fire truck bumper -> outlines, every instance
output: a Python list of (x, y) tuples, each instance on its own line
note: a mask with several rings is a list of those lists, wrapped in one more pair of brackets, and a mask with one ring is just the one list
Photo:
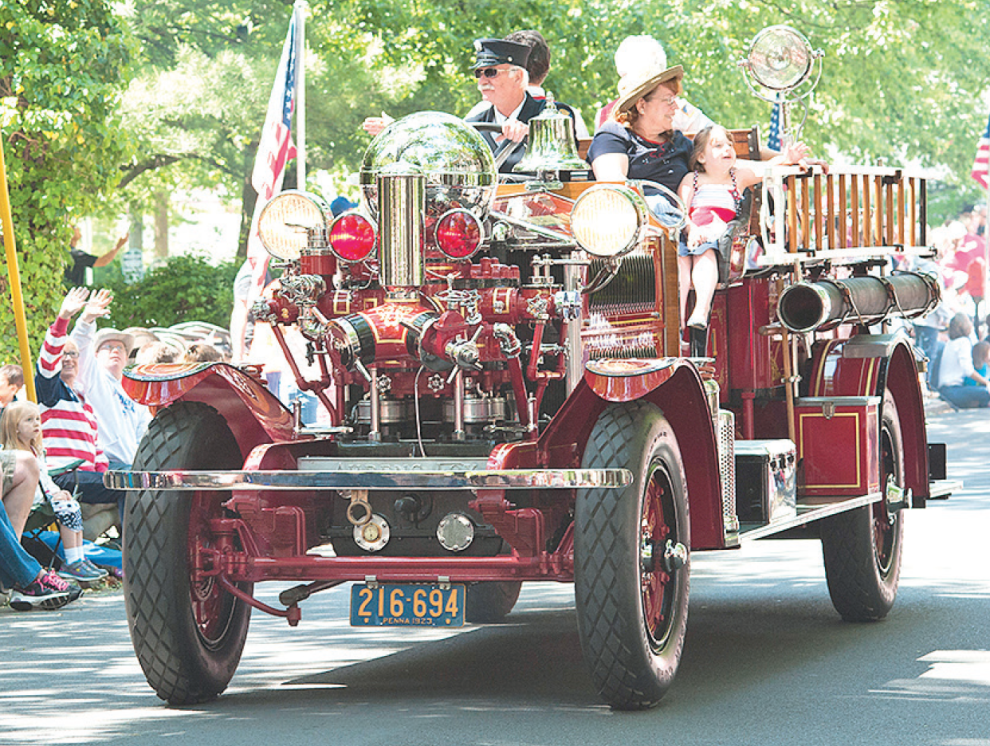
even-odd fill
[(265, 471), (107, 471), (104, 476), (104, 484), (110, 489), (129, 490), (247, 491), (268, 490), (302, 491), (321, 490), (525, 490), (536, 489), (567, 490), (581, 488), (619, 489), (631, 484), (634, 475), (627, 469), (539, 469), (534, 470), (420, 471), (395, 470)]

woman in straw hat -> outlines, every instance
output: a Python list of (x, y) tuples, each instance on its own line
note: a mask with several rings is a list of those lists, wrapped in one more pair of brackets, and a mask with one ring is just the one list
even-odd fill
[(619, 95), (610, 120), (596, 133), (588, 154), (596, 179), (600, 181), (622, 181), (636, 179), (656, 182), (675, 192), (684, 176), (688, 173), (692, 142), (681, 133), (673, 130), (673, 117), (677, 110), (677, 95), (681, 92), (682, 66), (676, 66), (660, 70), (646, 70), (623, 77), (619, 84)]

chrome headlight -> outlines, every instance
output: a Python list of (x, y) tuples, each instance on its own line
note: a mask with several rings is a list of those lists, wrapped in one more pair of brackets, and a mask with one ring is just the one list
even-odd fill
[(259, 236), (266, 250), (275, 258), (286, 260), (297, 260), (307, 246), (309, 230), (320, 229), (324, 234), (332, 214), (328, 205), (318, 196), (309, 192), (294, 190), (287, 190), (273, 197), (263, 208), (258, 221)]
[(643, 197), (635, 190), (624, 185), (602, 184), (591, 187), (582, 193), (575, 202), (571, 215), (571, 228), (574, 238), (583, 249), (592, 255), (603, 258), (622, 257), (636, 246), (648, 221), (649, 209)]

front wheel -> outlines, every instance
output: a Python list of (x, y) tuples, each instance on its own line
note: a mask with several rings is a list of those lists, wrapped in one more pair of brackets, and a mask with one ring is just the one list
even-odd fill
[(479, 582), (468, 586), (465, 611), (465, 618), (468, 622), (481, 624), (501, 622), (513, 609), (520, 593), (522, 583), (517, 581), (494, 581), (490, 582)]
[(689, 517), (683, 468), (679, 448), (668, 423), (656, 406), (641, 401), (608, 407), (594, 427), (584, 455), (583, 468), (629, 468), (635, 481), (624, 490), (596, 489), (579, 491), (575, 511), (575, 593), (580, 642), (597, 691), (614, 709), (645, 709), (658, 703), (673, 681), (680, 660), (686, 629), (689, 592)]
[(897, 409), (893, 396), (886, 391), (881, 416), (880, 441), (880, 478), (884, 496), (879, 502), (822, 520), (820, 530), (827, 583), (833, 605), (844, 620), (861, 622), (881, 619), (892, 609), (897, 594), (903, 542), (903, 511), (892, 514), (887, 510), (886, 492), (889, 479), (902, 489), (904, 485), (904, 452)]
[[(123, 544), (125, 602), (133, 645), (146, 678), (158, 696), (172, 704), (193, 704), (213, 699), (226, 688), (238, 664), (248, 630), (251, 608), (222, 589), (213, 577), (202, 572), (206, 556), (215, 548), (209, 521), (223, 515), (222, 503), (230, 494), (217, 492), (146, 491), (128, 493)], [(150, 424), (135, 457), (134, 470), (238, 469), (242, 464), (240, 449), (225, 421), (216, 410), (202, 403), (178, 402), (161, 411)], [(251, 584), (239, 584), (240, 588), (250, 594)]]

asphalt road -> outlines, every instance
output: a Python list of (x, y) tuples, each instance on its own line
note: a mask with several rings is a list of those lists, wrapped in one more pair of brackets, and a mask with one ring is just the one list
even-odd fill
[[(941, 414), (929, 422), (930, 439), (949, 442), (950, 477), (965, 480), (965, 488), (948, 502), (909, 513), (900, 593), (892, 614), (881, 623), (858, 625), (842, 623), (828, 602), (819, 544), (805, 541), (757, 541), (736, 552), (694, 556), (688, 639), (675, 686), (657, 709), (642, 713), (613, 713), (595, 698), (580, 655), (570, 586), (528, 585), (507, 624), (440, 633), (418, 630), (354, 630), (347, 625), (347, 592), (330, 591), (305, 602), (299, 628), (255, 612), (243, 660), (227, 692), (213, 704), (169, 709), (147, 687), (130, 646), (121, 593), (90, 594), (61, 612), (20, 614), (0, 608), (0, 744), (321, 744), (539, 746), (555, 744), (802, 745), (990, 746), (990, 475), (986, 467), (990, 418), (985, 411)], [(272, 603), (281, 587), (260, 587), (259, 594)]]

